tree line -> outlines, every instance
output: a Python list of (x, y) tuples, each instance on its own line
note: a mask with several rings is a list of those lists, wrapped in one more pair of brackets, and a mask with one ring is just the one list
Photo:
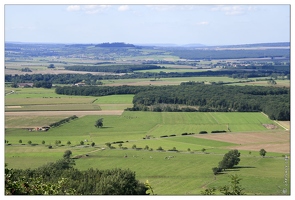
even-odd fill
[(89, 66), (79, 65), (65, 66), (66, 71), (67, 70), (80, 71), (99, 72), (103, 72), (120, 73), (130, 73), (136, 70), (144, 70), (157, 69), (161, 69), (162, 67), (155, 65), (141, 64), (135, 65), (137, 64), (127, 64), (123, 65), (121, 64), (119, 65), (97, 65)]
[(38, 82), (45, 82), (55, 84), (73, 84), (84, 81), (86, 85), (102, 85), (101, 79), (102, 81), (103, 77), (104, 76), (100, 76), (94, 75), (90, 74), (38, 74), (12, 75), (5, 75), (5, 82), (11, 82), (15, 84), (19, 83)]
[[(239, 70), (228, 70), (210, 71), (212, 70), (197, 72), (185, 72), (181, 73), (177, 72), (168, 72), (170, 73), (162, 72), (158, 73), (146, 72), (139, 72), (129, 73), (121, 75), (94, 75), (89, 73), (85, 74), (41, 74), (9, 75), (5, 75), (5, 82), (20, 83), (43, 81), (49, 82), (53, 84), (74, 84), (82, 81), (87, 85), (102, 85), (102, 80), (119, 79), (145, 78), (150, 78), (152, 79), (159, 78), (190, 77), (205, 77), (209, 76), (237, 78), (250, 78), (267, 77), (275, 75), (278, 76), (290, 76), (290, 72), (284, 71), (279, 73), (275, 70), (271, 70), (266, 70), (249, 71)], [(88, 70), (84, 66), (83, 69)]]
[[(268, 115), (271, 120), (290, 120), (290, 89), (286, 88), (258, 86), (240, 86), (218, 85), (192, 84), (194, 85), (162, 86), (123, 86), (113, 87), (109, 86), (91, 87), (57, 87), (55, 91), (57, 94), (72, 95), (97, 96), (101, 96), (119, 94), (135, 94), (133, 101), (133, 107), (128, 109), (134, 111), (156, 111), (160, 112), (165, 111), (169, 111), (173, 112), (178, 111), (189, 111), (212, 112), (263, 112)], [(179, 110), (179, 105), (183, 105), (187, 106), (187, 110)]]

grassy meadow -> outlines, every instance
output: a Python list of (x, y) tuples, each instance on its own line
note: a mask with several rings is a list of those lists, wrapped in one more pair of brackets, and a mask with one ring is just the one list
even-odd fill
[[(75, 161), (75, 167), (82, 170), (90, 168), (107, 169), (116, 167), (135, 171), (137, 179), (142, 182), (149, 181), (153, 188), (155, 193), (159, 195), (196, 195), (207, 188), (223, 186), (229, 183), (229, 174), (237, 174), (242, 179), (241, 184), (248, 195), (280, 195), (284, 186), (285, 166), (288, 166), (288, 195), (290, 182), (290, 163), (285, 162), (284, 155), (291, 154), (267, 150), (266, 157), (262, 158), (257, 150), (241, 150), (241, 161), (237, 167), (220, 174), (215, 177), (212, 172), (212, 168), (217, 166), (222, 159), (224, 154), (240, 145), (238, 141), (220, 141), (198, 137), (200, 131), (207, 131), (209, 136), (213, 130), (225, 130), (233, 137), (241, 133), (256, 132), (268, 137), (268, 133), (281, 132), (285, 134), (285, 130), (279, 126), (274, 130), (267, 130), (262, 124), (277, 124), (261, 113), (246, 112), (240, 113), (234, 112), (230, 113), (212, 112), (205, 113), (193, 112), (136, 112), (126, 111), (121, 115), (116, 116), (106, 115), (86, 115), (46, 131), (28, 131), (25, 127), (30, 128), (45, 126), (70, 116), (62, 115), (46, 116), (46, 106), (60, 110), (68, 108), (72, 110), (81, 110), (93, 106), (102, 110), (121, 110), (132, 105), (133, 95), (115, 95), (99, 97), (68, 96), (55, 94), (53, 89), (17, 88), (14, 93), (5, 96), (5, 101), (6, 111), (13, 109), (21, 111), (18, 106), (32, 110), (44, 110), (44, 116), (5, 116), (5, 139), (7, 143), (5, 147), (5, 162), (11, 168), (18, 168), (23, 169), (39, 167), (49, 162), (53, 162), (61, 158), (65, 150), (71, 150), (74, 157), (83, 156)], [(261, 145), (267, 147), (273, 143), (280, 145), (280, 141), (271, 143), (252, 140), (253, 145)], [(103, 128), (94, 127), (95, 121), (103, 117)], [(105, 143), (111, 143), (112, 149), (107, 147)], [(182, 133), (195, 133), (190, 135), (183, 136)], [(163, 151), (158, 151), (158, 147), (162, 147)], [(30, 146), (27, 141), (33, 142)], [(95, 146), (90, 146), (93, 141)], [(121, 148), (118, 142), (122, 142)], [(60, 145), (55, 143), (61, 141)], [(52, 145), (52, 149), (47, 148)], [(174, 149), (178, 151), (169, 151)], [(69, 140), (71, 144), (67, 144)]]

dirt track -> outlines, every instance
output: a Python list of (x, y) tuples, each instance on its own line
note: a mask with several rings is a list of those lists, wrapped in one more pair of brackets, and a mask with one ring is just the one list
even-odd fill
[(5, 116), (65, 116), (70, 115), (68, 116), (75, 115), (79, 117), (87, 115), (120, 115), (125, 111), (121, 110), (108, 110), (106, 111), (34, 111), (16, 112), (5, 112)]

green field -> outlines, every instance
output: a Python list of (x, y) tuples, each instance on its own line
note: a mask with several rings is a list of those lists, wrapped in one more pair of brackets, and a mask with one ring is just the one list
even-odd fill
[(55, 93), (54, 89), (32, 88), (19, 88), (15, 89), (6, 89), (6, 94), (10, 91), (14, 91), (14, 92), (5, 96), (5, 111), (45, 111), (49, 110), (54, 111), (60, 111), (81, 110), (79, 111), (88, 110), (123, 110), (128, 107), (133, 107), (132, 101), (134, 95), (115, 95), (99, 97), (87, 96), (75, 96), (59, 95)]
[[(288, 134), (285, 130), (279, 126), (274, 130), (267, 130), (262, 124), (277, 124), (261, 113), (247, 112), (240, 113), (234, 112), (209, 112), (205, 113), (197, 112), (137, 112), (125, 111), (122, 115), (116, 116), (105, 115), (83, 116), (46, 132), (40, 131), (29, 131), (21, 127), (35, 127), (44, 126), (62, 119), (68, 116), (46, 116), (46, 110), (43, 116), (5, 116), (5, 125), (11, 128), (5, 128), (5, 140), (8, 141), (5, 147), (5, 162), (11, 168), (18, 168), (23, 169), (39, 167), (49, 162), (53, 162), (61, 158), (65, 150), (72, 150), (73, 156), (84, 155), (89, 155), (75, 160), (75, 167), (81, 170), (85, 170), (89, 168), (107, 169), (116, 167), (135, 171), (137, 179), (142, 182), (149, 181), (153, 188), (155, 193), (159, 195), (195, 195), (210, 187), (218, 187), (228, 184), (230, 174), (238, 174), (242, 179), (241, 184), (248, 195), (280, 195), (284, 186), (285, 167), (288, 166), (288, 195), (290, 182), (290, 163), (286, 164), (283, 156), (291, 154), (268, 150), (266, 157), (262, 158), (257, 150), (245, 149), (241, 151), (241, 161), (237, 167), (214, 177), (212, 170), (230, 149), (238, 147), (248, 147), (237, 142), (222, 141), (200, 138), (199, 131), (207, 131), (209, 136), (213, 130), (226, 130), (232, 138), (242, 133), (251, 133), (256, 132), (265, 137), (265, 141), (251, 141), (252, 145), (261, 145), (266, 148), (270, 145), (282, 145), (282, 140), (268, 142), (267, 137), (275, 135)], [(132, 104), (133, 95), (116, 95), (100, 97), (65, 96), (55, 94), (53, 89), (49, 90), (30, 88), (18, 89), (16, 94), (5, 95), (5, 106), (22, 106), (32, 110), (40, 107), (41, 110), (48, 106), (52, 108), (74, 108), (85, 109), (89, 106), (96, 106), (104, 110), (121, 110)], [(103, 118), (103, 128), (97, 128), (93, 125), (98, 118)], [(106, 143), (111, 143), (114, 149), (107, 148)], [(123, 141), (122, 146), (125, 150), (119, 147), (118, 141)], [(165, 151), (156, 151), (161, 146)], [(183, 137), (181, 133), (192, 133)], [(94, 147), (89, 146), (92, 142), (96, 143)], [(61, 140), (61, 144), (56, 145), (57, 140)], [(33, 145), (29, 145), (27, 141), (32, 141)], [(52, 149), (48, 149), (48, 145), (53, 145)], [(171, 151), (174, 147), (178, 152)], [(84, 145), (79, 144), (84, 140)], [(41, 144), (44, 139), (45, 144)], [(137, 149), (133, 149), (135, 144)], [(148, 150), (143, 149), (148, 146)], [(67, 145), (68, 140), (71, 144)]]

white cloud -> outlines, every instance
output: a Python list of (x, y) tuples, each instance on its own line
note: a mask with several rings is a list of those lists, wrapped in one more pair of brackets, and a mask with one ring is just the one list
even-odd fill
[(208, 25), (210, 23), (207, 21), (201, 21), (203, 22), (198, 22), (197, 25)]
[(119, 6), (118, 10), (121, 11), (126, 11), (130, 9), (131, 8), (127, 5), (121, 5), (123, 6)]
[(87, 14), (94, 14), (99, 12), (103, 12), (103, 11), (108, 9), (108, 8), (112, 6), (108, 5), (86, 5), (82, 6), (78, 5), (72, 5), (67, 7), (67, 11), (82, 11), (86, 13)]
[(78, 5), (72, 5), (68, 6), (66, 10), (69, 11), (79, 11), (80, 10), (80, 6)]
[(87, 6), (83, 6), (82, 10), (85, 11), (86, 14), (94, 14), (100, 12), (102, 12), (106, 10), (112, 6), (108, 5), (85, 5)]
[(224, 13), (226, 15), (242, 15), (246, 13), (248, 11), (252, 11), (256, 10), (256, 8), (252, 6), (248, 6), (248, 7), (236, 5), (232, 6), (231, 5), (229, 6), (219, 5), (217, 6), (212, 8), (211, 10), (214, 11), (220, 11)]
[(198, 5), (146, 5), (146, 7), (150, 9), (159, 11), (178, 10), (192, 10), (198, 7), (196, 6)]

